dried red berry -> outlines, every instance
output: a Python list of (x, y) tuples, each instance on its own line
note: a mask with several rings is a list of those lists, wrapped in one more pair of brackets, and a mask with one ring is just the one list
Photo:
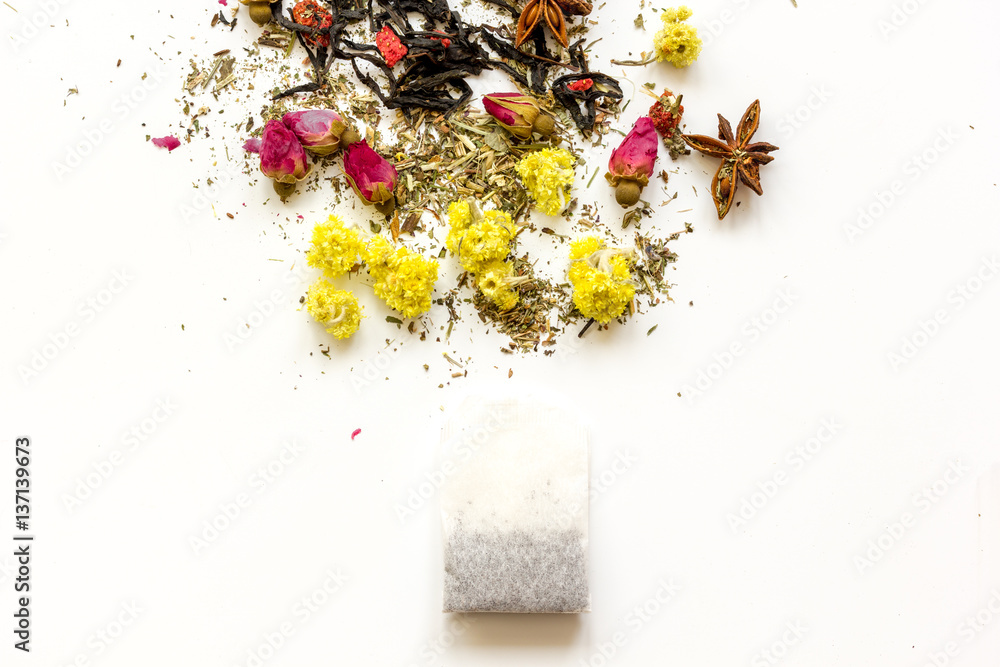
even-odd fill
[[(292, 17), (295, 22), (316, 29), (325, 29), (331, 26), (333, 22), (332, 14), (315, 0), (301, 0), (292, 8)], [(319, 35), (311, 35), (303, 33), (303, 38), (306, 44), (315, 47), (320, 46), (329, 48), (330, 42), (329, 35), (325, 34)]]
[(585, 78), (573, 82), (567, 85), (568, 89), (576, 91), (585, 91), (590, 89), (593, 85), (593, 80), (589, 78)]
[(650, 107), (649, 114), (657, 131), (666, 141), (671, 139), (681, 120), (684, 108), (679, 102), (679, 98), (675, 98), (669, 89), (665, 89), (664, 94)]
[(682, 138), (679, 129), (684, 109), (681, 104), (682, 96), (675, 96), (668, 88), (664, 92), (650, 108), (649, 115), (657, 132), (661, 135), (672, 159), (676, 160), (680, 156), (690, 152)]
[(392, 67), (405, 57), (408, 51), (407, 47), (402, 44), (399, 38), (387, 24), (379, 32), (376, 36), (376, 44), (386, 63), (390, 67)]

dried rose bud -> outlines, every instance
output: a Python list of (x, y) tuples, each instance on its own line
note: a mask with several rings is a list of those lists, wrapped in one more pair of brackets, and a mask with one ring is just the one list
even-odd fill
[(296, 183), (307, 175), (310, 169), (306, 153), (296, 137), (281, 121), (269, 120), (266, 125), (262, 134), (260, 150), (260, 170), (267, 176), (273, 179), (275, 191), (284, 199), (294, 192)]
[(387, 66), (392, 67), (400, 61), (407, 54), (408, 50), (406, 46), (402, 44), (399, 38), (393, 30), (386, 24), (376, 35), (376, 46), (386, 62)]
[(323, 156), (329, 155), (338, 150), (341, 144), (341, 138), (347, 127), (338, 114), (329, 109), (314, 109), (287, 113), (283, 116), (282, 121), (287, 128), (294, 134), (305, 149), (313, 154)]
[(553, 117), (541, 110), (535, 100), (519, 93), (494, 93), (483, 96), (483, 103), (486, 111), (496, 119), (498, 123), (516, 137), (523, 140), (530, 140), (533, 131), (543, 136), (548, 136), (554, 131), (554, 121)]
[(610, 184), (616, 188), (616, 201), (624, 207), (628, 207), (637, 203), (643, 187), (648, 183), (648, 179), (653, 173), (659, 139), (652, 121), (649, 117), (640, 117), (618, 148), (613, 150), (609, 162), (609, 172), (606, 177)]
[(397, 173), (395, 167), (371, 148), (364, 139), (343, 148), (343, 167), (345, 174), (353, 189), (366, 203), (375, 205), (380, 212), (390, 215), (395, 206), (395, 198), (393, 192), (397, 179)]

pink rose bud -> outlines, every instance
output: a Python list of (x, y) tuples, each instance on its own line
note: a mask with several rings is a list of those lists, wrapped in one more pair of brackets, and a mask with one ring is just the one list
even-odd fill
[(523, 140), (530, 140), (533, 132), (546, 136), (550, 135), (554, 129), (554, 119), (548, 114), (541, 110), (536, 102), (530, 97), (517, 93), (494, 93), (483, 96), (483, 104), (487, 112), (495, 118), (499, 124), (516, 137)]
[(295, 190), (296, 183), (307, 175), (310, 169), (306, 153), (296, 137), (281, 121), (269, 120), (266, 125), (262, 134), (260, 150), (260, 170), (267, 176), (273, 179), (275, 190), (283, 200)]
[(341, 146), (341, 136), (347, 127), (339, 115), (331, 110), (323, 109), (315, 109), (286, 113), (281, 121), (289, 128), (306, 150), (316, 155), (324, 156), (332, 154)]
[(353, 189), (366, 203), (375, 205), (379, 210), (387, 215), (391, 213), (395, 205), (394, 189), (397, 181), (397, 173), (395, 167), (371, 148), (364, 139), (345, 146), (343, 153), (343, 167), (345, 174)]
[(648, 117), (640, 117), (618, 148), (613, 150), (608, 164), (609, 172), (606, 177), (610, 184), (616, 188), (616, 199), (624, 208), (637, 203), (643, 187), (648, 184), (649, 177), (653, 174), (659, 140), (653, 121)]

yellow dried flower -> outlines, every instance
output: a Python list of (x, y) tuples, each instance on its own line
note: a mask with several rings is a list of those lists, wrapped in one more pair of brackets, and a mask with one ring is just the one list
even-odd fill
[(381, 236), (374, 236), (369, 241), (362, 251), (362, 258), (365, 262), (371, 275), (377, 279), (376, 272), (385, 272), (387, 269), (387, 264), (389, 257), (394, 251), (392, 244), (385, 238)]
[(405, 317), (415, 317), (430, 310), (432, 295), (438, 272), (438, 262), (433, 259), (427, 259), (418, 254), (403, 247), (395, 248), (383, 237), (377, 235), (368, 244), (363, 253), (369, 273), (375, 281), (374, 288), (375, 294), (388, 305), (399, 312)]
[(446, 239), (446, 247), (457, 255), (459, 252), (459, 245), (466, 230), (472, 222), (471, 204), (465, 200), (458, 200), (450, 204), (447, 213), (449, 224), (449, 230)]
[(477, 285), (484, 295), (492, 301), (502, 311), (508, 310), (516, 305), (519, 300), (517, 293), (511, 288), (529, 279), (525, 277), (515, 277), (513, 265), (508, 262), (494, 261), (483, 266), (481, 271), (477, 276)]
[(570, 247), (570, 258), (575, 260), (586, 258), (599, 250), (603, 247), (603, 243), (597, 236), (589, 235), (577, 239), (571, 242)]
[(312, 237), (312, 245), (306, 256), (308, 264), (313, 267), (322, 269), (327, 277), (333, 279), (348, 272), (357, 262), (364, 249), (364, 241), (359, 231), (352, 228), (346, 228), (337, 216), (331, 215), (326, 222), (317, 223), (314, 227)]
[(575, 157), (565, 149), (547, 148), (527, 154), (516, 164), (515, 169), (523, 184), (537, 204), (538, 210), (547, 215), (557, 215), (568, 204), (575, 175), (573, 168)]
[(654, 35), (654, 45), (658, 61), (667, 61), (679, 68), (688, 66), (696, 60), (701, 51), (703, 41), (698, 37), (696, 28), (684, 22), (692, 15), (692, 11), (686, 6), (675, 8), (669, 8), (661, 12), (661, 18), (665, 27)]
[(317, 322), (326, 325), (326, 330), (340, 340), (348, 338), (358, 330), (362, 314), (362, 310), (357, 299), (351, 292), (336, 289), (331, 283), (320, 277), (309, 289), (307, 293), (306, 304), (307, 309)]
[(569, 271), (569, 279), (573, 286), (573, 303), (584, 316), (605, 324), (622, 314), (635, 295), (635, 288), (631, 281), (630, 269), (631, 251), (606, 248), (600, 239), (592, 236), (579, 239), (571, 244), (570, 254), (572, 261)]
[(501, 211), (493, 210), (481, 212), (476, 204), (467, 202), (455, 202), (449, 206), (449, 231), (446, 241), (447, 247), (458, 256), (462, 267), (474, 274), (479, 273), (485, 265), (495, 261), (502, 260), (510, 253), (510, 246), (515, 234), (515, 226), (509, 214)]

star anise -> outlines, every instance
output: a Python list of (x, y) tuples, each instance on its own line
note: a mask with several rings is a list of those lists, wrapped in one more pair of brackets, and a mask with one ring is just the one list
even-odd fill
[(759, 166), (771, 162), (774, 158), (767, 154), (779, 148), (766, 142), (749, 143), (759, 125), (760, 107), (759, 100), (755, 100), (746, 111), (740, 122), (735, 136), (728, 120), (719, 114), (719, 140), (703, 135), (682, 135), (683, 140), (692, 148), (710, 157), (722, 158), (723, 161), (713, 179), (711, 190), (717, 209), (720, 221), (727, 214), (733, 202), (738, 183), (737, 178), (761, 196), (762, 190), (759, 179)]
[(566, 26), (564, 12), (554, 0), (530, 0), (521, 12), (517, 27), (517, 32), (515, 40), (515, 47), (519, 48), (530, 37), (543, 21), (549, 28), (555, 38), (564, 48), (568, 48), (568, 38), (566, 34)]

